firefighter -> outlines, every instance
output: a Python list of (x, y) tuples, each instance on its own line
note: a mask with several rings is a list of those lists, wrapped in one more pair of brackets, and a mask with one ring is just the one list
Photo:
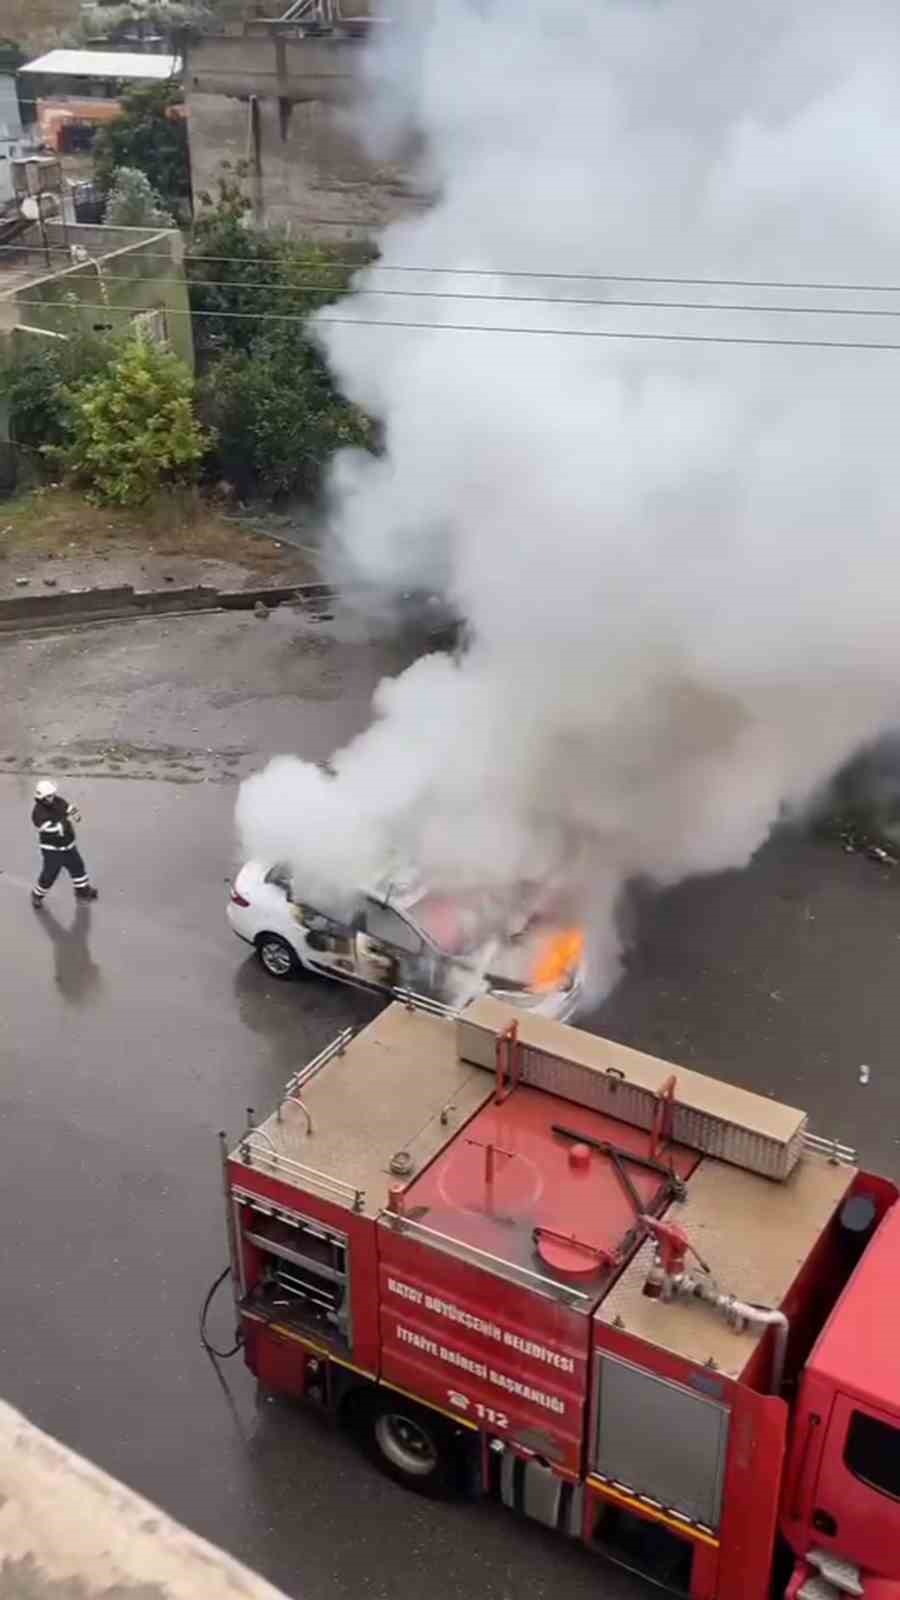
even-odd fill
[(31, 895), (33, 905), (38, 909), (61, 871), (65, 869), (71, 876), (76, 897), (82, 900), (97, 900), (99, 891), (91, 885), (83, 859), (77, 847), (74, 824), (81, 820), (77, 807), (59, 794), (55, 782), (43, 778), (36, 785), (32, 821), (38, 832), (42, 858), (41, 872)]

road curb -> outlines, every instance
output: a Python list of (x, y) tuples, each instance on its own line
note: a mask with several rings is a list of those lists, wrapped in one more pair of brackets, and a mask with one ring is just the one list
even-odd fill
[(145, 616), (221, 610), (252, 610), (259, 604), (271, 609), (293, 601), (312, 611), (320, 611), (334, 600), (330, 585), (320, 583), (297, 583), (290, 585), (237, 590), (226, 590), (204, 585), (139, 591), (130, 585), (46, 594), (31, 594), (0, 599), (0, 634), (44, 627), (134, 618)]

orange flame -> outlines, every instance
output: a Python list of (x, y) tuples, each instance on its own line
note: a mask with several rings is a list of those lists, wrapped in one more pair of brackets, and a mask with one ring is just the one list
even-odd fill
[(539, 990), (550, 990), (564, 983), (583, 958), (585, 943), (584, 933), (579, 927), (558, 931), (541, 949), (532, 974), (532, 985)]

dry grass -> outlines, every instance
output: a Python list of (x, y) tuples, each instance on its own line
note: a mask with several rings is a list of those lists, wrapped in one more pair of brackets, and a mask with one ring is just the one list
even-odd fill
[(71, 489), (48, 487), (0, 503), (0, 554), (16, 557), (55, 557), (66, 558), (155, 554), (220, 560), (250, 567), (256, 571), (276, 570), (293, 553), (277, 547), (269, 537), (261, 538), (236, 526), (214, 505), (193, 494), (167, 495), (138, 510), (93, 506)]
[(4, 0), (0, 10), (0, 34), (15, 41), (36, 54), (60, 44), (60, 36), (77, 27), (80, 16), (80, 0)]

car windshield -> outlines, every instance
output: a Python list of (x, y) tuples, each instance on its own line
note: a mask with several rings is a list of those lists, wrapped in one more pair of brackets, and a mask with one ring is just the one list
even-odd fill
[(405, 909), (409, 919), (425, 936), (428, 940), (446, 955), (460, 957), (471, 955), (489, 939), (502, 931), (503, 915), (487, 895), (475, 894), (459, 896), (428, 891)]

